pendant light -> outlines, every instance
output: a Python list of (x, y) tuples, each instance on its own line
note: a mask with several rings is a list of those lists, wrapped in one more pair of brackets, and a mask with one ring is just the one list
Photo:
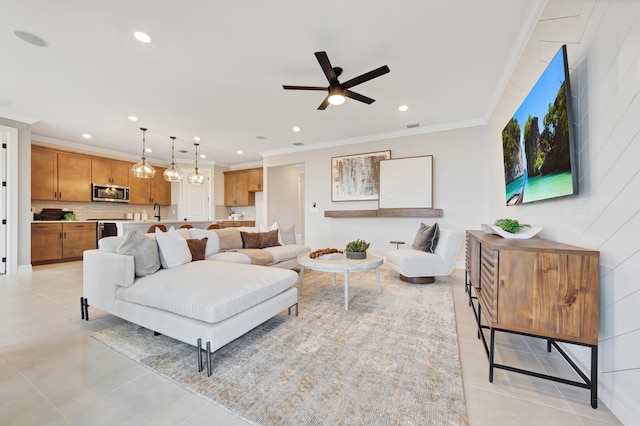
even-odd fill
[(180, 170), (176, 167), (175, 163), (174, 152), (174, 144), (176, 137), (174, 136), (169, 137), (172, 141), (172, 152), (171, 150), (172, 159), (171, 166), (164, 171), (164, 181), (175, 182), (181, 181), (183, 176)]
[(203, 185), (205, 180), (204, 176), (200, 174), (199, 175), (198, 166), (198, 148), (199, 144), (198, 143), (194, 143), (195, 147), (195, 171), (191, 173), (188, 177), (188, 183), (194, 185)]
[(145, 153), (146, 145), (145, 136), (146, 128), (139, 128), (143, 133), (143, 139), (142, 156), (141, 161), (132, 166), (131, 171), (133, 176), (139, 178), (153, 178), (155, 174), (155, 170), (151, 165), (146, 162)]

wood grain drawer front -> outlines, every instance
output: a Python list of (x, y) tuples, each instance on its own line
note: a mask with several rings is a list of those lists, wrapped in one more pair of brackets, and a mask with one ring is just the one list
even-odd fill
[(32, 223), (31, 228), (33, 233), (34, 232), (61, 232), (62, 230), (62, 223)]
[(470, 235), (467, 232), (465, 239), (465, 271), (469, 274), (471, 270), (471, 251), (470, 249), (472, 244)]
[(223, 228), (234, 227), (238, 227), (242, 226), (242, 222), (240, 221), (225, 221), (220, 223), (222, 229)]
[(478, 296), (488, 318), (490, 322), (494, 323), (498, 320), (497, 315), (496, 305), (495, 301), (497, 297), (495, 282), (495, 273), (497, 252), (494, 251), (489, 247), (482, 245), (480, 251), (481, 255), (480, 260), (481, 265), (480, 270), (479, 289)]
[(508, 325), (513, 329), (525, 332), (533, 332), (537, 334), (590, 344), (598, 344), (598, 322), (599, 312), (598, 293), (599, 255), (529, 252), (502, 250), (500, 256), (498, 309), (500, 313), (499, 323)]
[(94, 222), (84, 222), (80, 223), (63, 223), (63, 227), (64, 231), (81, 230), (90, 230), (94, 231), (96, 228), (96, 223)]

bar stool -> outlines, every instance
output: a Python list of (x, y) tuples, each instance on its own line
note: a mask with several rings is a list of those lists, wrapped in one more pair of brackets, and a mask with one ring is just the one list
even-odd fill
[(189, 224), (182, 224), (184, 225), (180, 226), (180, 228), (190, 229), (194, 227), (193, 226)]
[(161, 230), (163, 232), (167, 232), (167, 229), (165, 225), (161, 224), (156, 224), (152, 225), (148, 228), (147, 233), (155, 233), (156, 228)]
[(214, 229), (220, 229), (220, 225), (217, 223), (213, 223), (209, 225), (207, 229), (209, 230)]

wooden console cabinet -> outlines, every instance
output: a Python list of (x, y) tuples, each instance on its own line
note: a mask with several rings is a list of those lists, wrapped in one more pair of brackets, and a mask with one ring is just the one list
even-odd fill
[[(599, 304), (599, 252), (537, 238), (523, 240), (517, 239), (506, 239), (480, 231), (467, 231), (465, 264), (467, 290), (477, 319), (479, 335), (482, 339), (489, 358), (490, 369), (489, 380), (493, 380), (493, 369), (498, 368), (586, 388), (591, 390), (591, 406), (597, 408), (597, 359)], [(539, 337), (547, 340), (547, 349), (556, 348), (585, 382), (576, 382), (494, 363), (494, 336), (496, 331), (501, 331)], [(591, 379), (580, 371), (556, 342), (575, 344), (591, 348)], [(488, 345), (483, 330), (490, 330), (490, 341)]]

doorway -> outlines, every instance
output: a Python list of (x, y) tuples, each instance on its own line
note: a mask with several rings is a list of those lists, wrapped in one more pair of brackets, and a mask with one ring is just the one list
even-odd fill
[(304, 164), (296, 164), (292, 165), (269, 167), (267, 170), (267, 225), (276, 222), (281, 226), (295, 225), (296, 238), (304, 241), (305, 218), (304, 215), (304, 191), (305, 183)]

